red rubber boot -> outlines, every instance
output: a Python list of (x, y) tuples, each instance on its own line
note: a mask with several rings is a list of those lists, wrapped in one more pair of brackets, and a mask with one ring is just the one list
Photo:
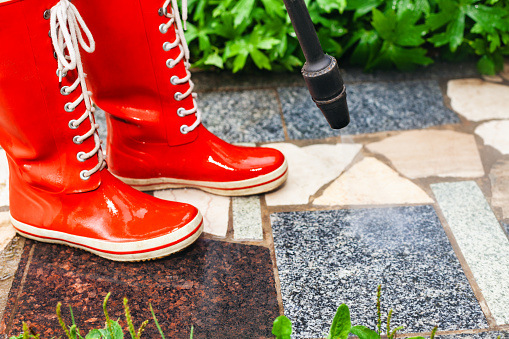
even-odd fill
[(267, 148), (243, 147), (230, 145), (209, 132), (201, 123), (200, 113), (197, 107), (189, 70), (189, 53), (183, 32), (181, 20), (175, 2), (172, 9), (168, 0), (77, 0), (75, 2), (92, 30), (96, 32), (97, 52), (86, 56), (87, 78), (95, 95), (94, 100), (106, 113), (108, 128), (107, 152), (109, 168), (114, 175), (135, 188), (145, 190), (180, 187), (195, 187), (215, 194), (236, 196), (262, 193), (276, 188), (287, 179), (287, 164), (284, 157), (279, 151)]
[(97, 129), (80, 59), (80, 46), (90, 53), (94, 48), (93, 39), (74, 6), (67, 0), (15, 0), (0, 4), (0, 44), (0, 145), (5, 149), (8, 156), (10, 171), (10, 212), (13, 225), (21, 235), (40, 241), (63, 244), (83, 249), (109, 259), (121, 261), (135, 261), (159, 258), (180, 250), (194, 242), (202, 231), (202, 218), (197, 209), (190, 205), (164, 201), (143, 194), (122, 183), (106, 170)]

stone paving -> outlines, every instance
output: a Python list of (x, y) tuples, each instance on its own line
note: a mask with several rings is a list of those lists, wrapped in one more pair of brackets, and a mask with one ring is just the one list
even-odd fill
[[(259, 196), (236, 198), (219, 197), (193, 189), (148, 192), (156, 197), (195, 204), (205, 216), (205, 233), (191, 248), (168, 258), (146, 263), (114, 263), (75, 249), (16, 238), (8, 220), (8, 178), (4, 152), (0, 156), (0, 261), (0, 334), (18, 334), (24, 320), (44, 338), (62, 335), (54, 312), (57, 301), (73, 307), (75, 319), (83, 330), (104, 325), (100, 304), (107, 292), (111, 291), (110, 317), (122, 317), (122, 298), (128, 296), (136, 325), (151, 317), (147, 306), (151, 303), (168, 338), (188, 338), (191, 325), (196, 338), (271, 338), (272, 321), (281, 313), (293, 320), (295, 338), (325, 338), (336, 308), (343, 302), (350, 306), (353, 323), (376, 327), (376, 287), (382, 283), (382, 309), (394, 309), (393, 324), (406, 326), (399, 336), (428, 335), (436, 324), (439, 338), (509, 338), (509, 63), (503, 73), (494, 77), (480, 77), (472, 64), (440, 64), (412, 73), (382, 72), (366, 74), (354, 69), (344, 71), (352, 122), (345, 130), (332, 131), (310, 98), (299, 74), (270, 74), (242, 75), (198, 73), (194, 76), (206, 127), (231, 143), (248, 143), (277, 148), (286, 155), (290, 168), (288, 181), (281, 189)], [(157, 329), (152, 322), (147, 327), (146, 338), (158, 338)], [(101, 111), (98, 116), (103, 136), (107, 133)]]

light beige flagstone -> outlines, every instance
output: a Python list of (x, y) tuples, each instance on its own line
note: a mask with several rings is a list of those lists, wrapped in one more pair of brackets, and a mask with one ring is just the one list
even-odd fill
[(5, 151), (2, 149), (0, 149), (0, 206), (9, 206), (9, 186), (8, 188), (9, 180), (9, 172), (7, 159)]
[(230, 199), (229, 197), (219, 196), (208, 193), (195, 189), (175, 189), (171, 190), (154, 191), (154, 196), (163, 199), (173, 201), (188, 203), (197, 207), (203, 216), (204, 222), (204, 232), (218, 236), (225, 237), (227, 232), (228, 226)]
[(485, 145), (489, 145), (495, 148), (503, 154), (509, 154), (509, 120), (503, 120), (501, 121), (493, 121), (484, 123), (480, 125), (476, 128), (475, 133), (480, 136), (483, 140)]
[(9, 212), (0, 212), (0, 251), (3, 251), (5, 248), (15, 236), (16, 232), (10, 221), (10, 216)]
[(357, 144), (340, 144), (330, 145), (320, 144), (303, 147), (302, 148), (288, 143), (274, 143), (265, 146), (278, 149), (284, 154), (287, 159), (289, 166), (289, 172), (288, 179), (285, 185), (277, 190), (266, 195), (266, 201), (268, 206), (308, 204), (310, 196), (314, 194), (323, 186), (339, 176), (342, 172), (351, 162), (361, 149), (363, 145)]
[(337, 179), (324, 191), (322, 195), (312, 202), (316, 205), (354, 205), (387, 204), (428, 203), (434, 202), (423, 190), (409, 180), (402, 177), (388, 166), (374, 158), (368, 157), (353, 166), (346, 172)]
[(234, 239), (239, 240), (246, 239), (263, 240), (263, 233), (260, 200), (259, 196), (250, 196), (246, 197), (233, 197), (232, 200), (233, 227), (234, 235)]
[(497, 207), (501, 209), (503, 214), (503, 218), (509, 218), (509, 160), (503, 159), (496, 162), (493, 166), (490, 172), (489, 177), (491, 182), (492, 196), (491, 203), (493, 207)]
[(417, 130), (405, 132), (365, 146), (371, 151), (386, 156), (400, 173), (409, 178), (419, 178), (435, 176), (442, 177), (477, 177), (485, 175), (475, 140), (473, 135), (446, 130)]
[(479, 79), (460, 79), (456, 80), (452, 80), (448, 82), (447, 94), (451, 99), (451, 104), (452, 108), (467, 119), (473, 121), (479, 121), (493, 119), (500, 119), (509, 118), (509, 86), (487, 82)]

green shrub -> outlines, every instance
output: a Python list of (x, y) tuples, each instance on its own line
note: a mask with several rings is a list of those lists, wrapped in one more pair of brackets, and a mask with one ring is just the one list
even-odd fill
[[(438, 58), (449, 60), (459, 60), (472, 55), (478, 58), (478, 70), (485, 74), (494, 74), (503, 68), (503, 55), (509, 55), (509, 0), (306, 0), (313, 21), (325, 52), (339, 59), (341, 64), (348, 62), (353, 65), (361, 66), (367, 70), (396, 67), (401, 70), (409, 70), (418, 65), (428, 65)], [(304, 59), (282, 0), (189, 0), (190, 20), (186, 34), (193, 57), (194, 66), (205, 68), (213, 66), (235, 72), (253, 67), (270, 70), (291, 70), (303, 64)]]

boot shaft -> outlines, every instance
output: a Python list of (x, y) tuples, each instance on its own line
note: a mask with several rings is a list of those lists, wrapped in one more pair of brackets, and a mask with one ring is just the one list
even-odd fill
[[(184, 47), (185, 42), (178, 40), (176, 21), (167, 17), (163, 11), (164, 0), (75, 0), (75, 4), (79, 9), (96, 38), (97, 48), (95, 53), (84, 56), (88, 79), (94, 94), (94, 99), (97, 105), (110, 114), (111, 124), (124, 125), (120, 127), (129, 139), (152, 143), (167, 143), (171, 145), (186, 144), (196, 139), (197, 131), (182, 133), (182, 126), (191, 126), (198, 118), (193, 114), (182, 117), (177, 114), (178, 109), (192, 110), (194, 106), (192, 95), (187, 95), (183, 100), (178, 100), (178, 93), (187, 93), (191, 87), (189, 81), (176, 84), (174, 80), (187, 78), (188, 72), (185, 65)], [(174, 21), (166, 30), (160, 26)], [(171, 6), (167, 6), (167, 11), (171, 12)]]
[(91, 128), (91, 123), (85, 120), (79, 125), (70, 126), (70, 121), (79, 119), (86, 109), (83, 101), (72, 112), (66, 112), (64, 108), (66, 104), (74, 102), (81, 94), (80, 86), (74, 91), (66, 95), (61, 94), (62, 88), (73, 84), (77, 76), (76, 70), (69, 71), (59, 84), (57, 73), (57, 63), (49, 34), (50, 28), (49, 11), (58, 1), (23, 0), (0, 3), (0, 78), (0, 145), (6, 150), (11, 164), (10, 170), (19, 172), (15, 174), (31, 185), (50, 192), (64, 192), (68, 193), (88, 191), (97, 188), (100, 182), (100, 175), (93, 175), (88, 178), (80, 178), (80, 174), (96, 166), (98, 161), (95, 156), (83, 161), (77, 159), (79, 152), (88, 152), (96, 146), (93, 138), (85, 138), (80, 145), (75, 137), (86, 134)]

